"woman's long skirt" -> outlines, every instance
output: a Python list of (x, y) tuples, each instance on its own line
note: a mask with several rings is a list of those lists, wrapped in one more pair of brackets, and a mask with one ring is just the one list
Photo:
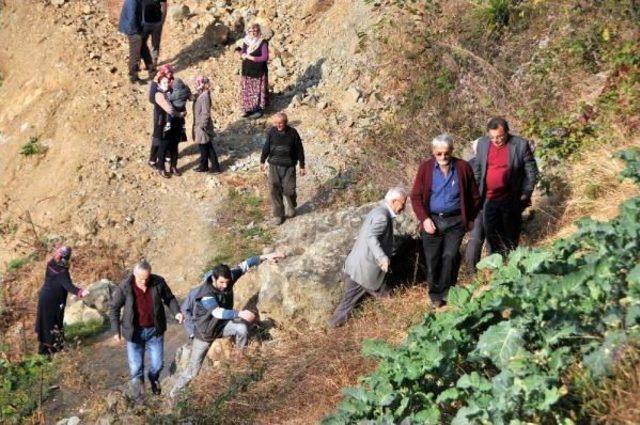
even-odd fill
[(265, 73), (262, 77), (254, 78), (246, 76), (241, 76), (241, 105), (243, 112), (247, 112), (250, 113), (265, 109), (267, 105), (268, 99), (267, 93), (268, 87), (268, 74)]

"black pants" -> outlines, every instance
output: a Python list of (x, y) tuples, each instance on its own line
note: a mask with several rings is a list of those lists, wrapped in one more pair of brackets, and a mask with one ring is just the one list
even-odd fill
[[(147, 69), (153, 69), (157, 64), (160, 47), (161, 36), (162, 32), (162, 22), (155, 24), (146, 24), (143, 26), (142, 37), (142, 47), (141, 54), (147, 65), (147, 59), (144, 59), (146, 57), (150, 59), (151, 66)], [(151, 38), (151, 49), (148, 48), (148, 39)]]
[(152, 141), (151, 145), (149, 158), (149, 162), (154, 163), (156, 163), (158, 158), (158, 152), (160, 147), (161, 141), (161, 139), (153, 137), (152, 136)]
[(520, 234), (522, 221), (521, 217), (522, 209), (522, 203), (517, 200), (506, 199), (508, 200), (487, 200), (484, 205), (484, 229), (490, 254), (499, 253), (504, 256), (517, 247)]
[(429, 234), (423, 231), (422, 236), (427, 273), (427, 280), (430, 286), (430, 293), (433, 299), (445, 299), (448, 288), (456, 284), (460, 262), (459, 248), (466, 230), (463, 223), (460, 215), (446, 218), (441, 218), (434, 215), (432, 218), (437, 229), (435, 234)]
[(216, 172), (220, 172), (220, 167), (217, 155), (214, 148), (212, 141), (204, 144), (198, 144), (199, 149), (200, 153), (200, 158), (199, 169), (204, 171), (205, 170), (209, 170), (209, 160), (211, 163), (211, 170)]
[(350, 314), (353, 309), (363, 297), (364, 295), (369, 294), (377, 298), (384, 298), (389, 296), (389, 288), (384, 284), (376, 291), (367, 289), (352, 280), (350, 276), (346, 274), (342, 274), (345, 282), (345, 293), (328, 324), (331, 327), (337, 327), (343, 325), (347, 320)]
[(170, 159), (170, 168), (177, 168), (178, 152), (178, 139), (172, 137), (170, 138), (164, 138), (160, 140), (160, 144), (158, 148), (157, 154), (157, 158), (156, 167), (161, 170), (165, 170), (165, 159), (168, 155)]
[(468, 273), (474, 274), (476, 270), (476, 265), (480, 260), (485, 239), (483, 215), (482, 210), (476, 218), (471, 234), (466, 247), (465, 256), (465, 260)]

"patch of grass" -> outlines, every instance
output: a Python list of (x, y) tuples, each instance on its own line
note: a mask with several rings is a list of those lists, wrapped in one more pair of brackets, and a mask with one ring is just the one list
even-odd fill
[(89, 338), (95, 336), (104, 331), (108, 329), (108, 324), (106, 320), (93, 320), (89, 321), (66, 326), (64, 327), (65, 339), (71, 341), (77, 339), (81, 340)]
[(26, 357), (21, 361), (10, 361), (0, 356), (0, 423), (7, 424), (17, 424), (22, 423), (34, 412), (45, 395), (45, 391), (53, 375), (53, 369), (50, 361), (39, 355), (31, 355)]
[(16, 271), (20, 269), (31, 261), (31, 257), (27, 256), (27, 257), (18, 258), (16, 259), (10, 260), (8, 264), (7, 269), (8, 272), (12, 272)]
[(47, 152), (47, 148), (39, 143), (39, 138), (36, 136), (32, 136), (28, 142), (21, 146), (20, 154), (24, 156), (41, 155)]
[(221, 228), (225, 228), (225, 232), (216, 232), (215, 237), (215, 245), (218, 252), (206, 263), (206, 270), (220, 263), (235, 264), (253, 255), (259, 255), (264, 247), (270, 244), (273, 240), (272, 229), (263, 223), (267, 207), (264, 200), (256, 194), (232, 188), (228, 190), (225, 208), (221, 210), (219, 217)]

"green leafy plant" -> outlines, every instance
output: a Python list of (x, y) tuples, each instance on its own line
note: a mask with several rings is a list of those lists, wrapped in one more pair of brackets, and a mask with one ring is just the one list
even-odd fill
[[(361, 380), (360, 387), (344, 390), (344, 398), (335, 415), (325, 418), (324, 424), (377, 423), (436, 424), (509, 424), (540, 423), (569, 424), (582, 423), (587, 419), (581, 407), (581, 395), (571, 384), (570, 367), (579, 365), (594, 382), (609, 374), (626, 346), (640, 344), (640, 200), (637, 196), (621, 205), (619, 217), (609, 222), (599, 222), (589, 219), (580, 220), (575, 234), (554, 244), (548, 249), (517, 249), (504, 263), (498, 255), (488, 257), (479, 264), (480, 269), (492, 270), (489, 286), (481, 291), (479, 281), (467, 287), (454, 287), (449, 294), (450, 309), (441, 313), (427, 313), (421, 325), (412, 329), (401, 346), (394, 348), (378, 341), (366, 342), (363, 353), (381, 360), (377, 370)], [(640, 148), (619, 154), (629, 163), (625, 174), (640, 183)]]
[(0, 423), (15, 424), (23, 423), (37, 407), (40, 400), (40, 389), (44, 388), (53, 371), (51, 364), (45, 357), (38, 355), (32, 355), (19, 362), (13, 362), (0, 357)]
[(21, 146), (20, 153), (21, 155), (28, 156), (43, 154), (45, 153), (47, 149), (39, 143), (39, 138), (36, 136), (30, 138), (28, 142)]

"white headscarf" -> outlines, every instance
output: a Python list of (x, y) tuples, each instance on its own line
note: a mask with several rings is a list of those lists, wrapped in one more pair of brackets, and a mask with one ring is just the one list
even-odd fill
[(248, 34), (243, 38), (243, 42), (247, 47), (246, 53), (248, 54), (252, 53), (258, 49), (259, 49), (262, 44), (264, 40), (262, 36), (261, 29), (258, 24), (252, 24), (249, 28), (257, 26), (261, 34), (257, 37)]

